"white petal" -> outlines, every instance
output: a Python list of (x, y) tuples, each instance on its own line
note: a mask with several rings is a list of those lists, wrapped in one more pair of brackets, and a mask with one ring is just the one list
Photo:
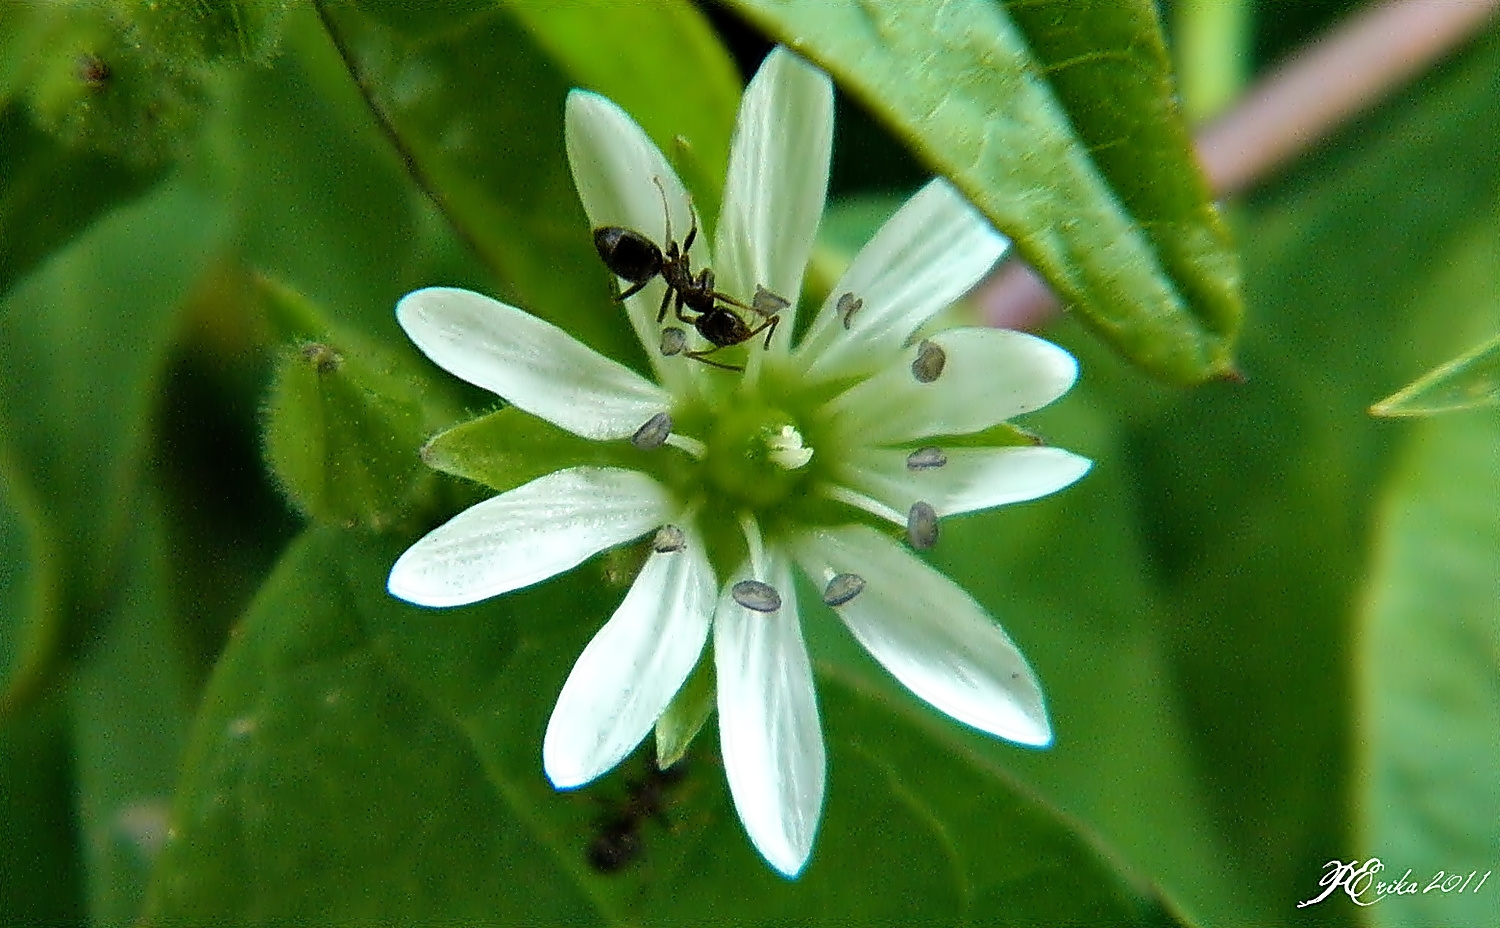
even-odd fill
[(418, 605), (440, 607), (465, 605), (533, 584), (572, 568), (596, 553), (637, 537), (662, 524), (674, 509), (667, 490), (647, 475), (618, 468), (579, 467), (552, 473), (465, 510), (412, 545), (394, 564), (387, 585), (393, 595)]
[[(823, 305), (796, 353), (813, 377), (820, 380), (863, 374), (888, 361), (914, 331), (970, 290), (1002, 256), (1010, 243), (947, 181), (940, 178), (930, 182), (889, 219), (857, 256)], [(846, 329), (837, 309), (838, 299), (847, 292), (864, 302)]]
[(1039, 684), (1023, 656), (1000, 627), (956, 584), (906, 551), (903, 547), (868, 526), (848, 526), (808, 533), (796, 542), (797, 561), (819, 586), (840, 573), (855, 573), (867, 581), (861, 593), (835, 610), (862, 645), (906, 687), (939, 710), (972, 727), (1025, 745), (1049, 745), (1052, 736)]
[[(565, 144), (572, 176), (592, 229), (613, 225), (637, 231), (664, 249), (670, 239), (684, 243), (695, 221), (687, 191), (663, 153), (630, 116), (608, 99), (588, 91), (576, 90), (569, 93), (565, 107)], [(655, 319), (666, 287), (659, 277), (627, 302), (628, 315), (658, 374), (665, 382), (673, 385), (686, 369), (683, 364), (662, 358), (659, 350), (660, 328)], [(709, 243), (700, 231), (689, 253), (696, 267), (713, 267)]]
[(749, 304), (758, 284), (789, 301), (772, 346), (789, 344), (801, 282), (826, 199), (833, 126), (833, 90), (828, 76), (779, 46), (767, 56), (742, 98), (731, 148), (729, 168), (715, 241), (720, 289)]
[(429, 288), (408, 294), (397, 304), (397, 319), (412, 341), (434, 362), (456, 376), (495, 393), (521, 408), (577, 435), (596, 440), (628, 438), (651, 417), (670, 408), (671, 394), (625, 367), (593, 351), (557, 327), (512, 306), (463, 289)]
[(1055, 492), (1079, 480), (1091, 467), (1090, 460), (1056, 447), (943, 448), (948, 463), (939, 468), (912, 470), (907, 466), (908, 449), (860, 449), (851, 454), (840, 469), (839, 477), (845, 484), (885, 504), (901, 517), (896, 524), (905, 526), (905, 515), (916, 501), (925, 501), (942, 517), (1035, 499)]
[(645, 738), (696, 664), (708, 635), (716, 597), (715, 579), (702, 541), (688, 522), (680, 522), (687, 544), (681, 551), (652, 553), (618, 609), (580, 655), (562, 690), (550, 720), (543, 745), (544, 769), (555, 787), (562, 789), (584, 785), (617, 765)]
[(978, 327), (947, 330), (928, 339), (943, 350), (947, 359), (940, 376), (930, 383), (917, 382), (909, 366), (918, 355), (918, 346), (911, 346), (891, 361), (886, 368), (828, 403), (819, 413), (845, 447), (901, 443), (930, 436), (970, 434), (1047, 405), (1067, 391), (1077, 377), (1077, 362), (1064, 350), (1038, 337), (1011, 331)]
[(748, 578), (748, 567), (735, 575), (722, 593), (714, 621), (714, 649), (722, 756), (734, 804), (752, 842), (772, 866), (788, 877), (797, 875), (807, 863), (820, 817), (826, 782), (825, 755), (809, 661), (801, 632), (790, 567), (781, 556), (772, 555), (766, 580), (782, 595), (782, 608), (772, 613), (753, 612), (739, 605), (728, 592), (735, 581)]

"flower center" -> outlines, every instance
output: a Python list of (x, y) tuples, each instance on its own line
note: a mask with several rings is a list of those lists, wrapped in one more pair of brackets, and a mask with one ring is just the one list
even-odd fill
[(813, 459), (814, 449), (805, 445), (802, 433), (790, 416), (779, 410), (757, 405), (730, 408), (717, 416), (709, 439), (706, 463), (710, 480), (723, 493), (754, 508), (765, 507), (788, 497), (804, 476), (806, 465)]

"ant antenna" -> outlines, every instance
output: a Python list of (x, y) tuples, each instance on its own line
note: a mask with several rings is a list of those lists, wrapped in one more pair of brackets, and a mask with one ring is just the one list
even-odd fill
[(657, 186), (663, 205), (665, 221), (665, 235), (664, 244), (669, 245), (673, 240), (671, 229), (670, 212), (663, 185), (660, 180), (659, 176), (652, 176), (653, 183)]

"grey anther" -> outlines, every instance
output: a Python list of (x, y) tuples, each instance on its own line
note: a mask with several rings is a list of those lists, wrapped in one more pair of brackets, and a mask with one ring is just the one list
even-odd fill
[(652, 544), (653, 550), (659, 553), (670, 553), (682, 550), (686, 545), (685, 533), (675, 525), (668, 524), (662, 526), (655, 535)]
[(936, 380), (942, 373), (946, 363), (946, 353), (941, 347), (929, 340), (923, 339), (918, 348), (918, 354), (911, 366), (911, 370), (914, 377), (919, 383), (930, 383)]
[(853, 292), (846, 292), (838, 298), (835, 309), (845, 329), (850, 329), (853, 317), (863, 307), (863, 300), (855, 296)]
[(684, 330), (678, 327), (672, 326), (664, 329), (661, 335), (660, 350), (663, 356), (673, 356), (681, 353), (686, 348), (687, 338)]
[(946, 453), (942, 449), (935, 447), (924, 447), (913, 452), (907, 456), (906, 463), (907, 468), (912, 471), (918, 471), (935, 469), (943, 467), (948, 461)]
[(823, 593), (823, 602), (830, 607), (836, 607), (844, 605), (852, 600), (862, 592), (866, 585), (865, 579), (857, 574), (849, 573), (840, 573), (832, 578), (827, 585)]
[(912, 547), (919, 550), (927, 550), (934, 546), (938, 537), (938, 520), (934, 508), (926, 502), (918, 501), (909, 510), (907, 526), (907, 538)]
[(751, 309), (759, 315), (768, 318), (776, 315), (787, 308), (790, 304), (787, 299), (766, 289), (761, 285), (757, 285), (756, 290), (751, 302)]
[(663, 412), (655, 415), (639, 428), (631, 438), (632, 444), (640, 450), (652, 450), (660, 447), (664, 444), (671, 433), (673, 425), (671, 417), (667, 413)]
[(780, 609), (782, 602), (780, 595), (773, 587), (763, 582), (755, 580), (743, 580), (734, 584), (731, 589), (732, 598), (744, 608), (761, 613), (770, 613)]

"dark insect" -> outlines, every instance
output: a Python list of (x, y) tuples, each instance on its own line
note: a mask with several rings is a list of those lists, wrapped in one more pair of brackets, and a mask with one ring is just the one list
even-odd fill
[(624, 798), (611, 806), (599, 820), (594, 834), (586, 848), (586, 857), (590, 866), (599, 873), (610, 874), (621, 872), (639, 857), (643, 849), (642, 827), (649, 818), (667, 827), (666, 812), (670, 791), (686, 777), (687, 764), (680, 762), (664, 770), (658, 769), (653, 762), (644, 778), (628, 781)]
[[(744, 369), (705, 357), (723, 348), (744, 343), (764, 331), (767, 349), (779, 319), (778, 311), (788, 305), (786, 300), (760, 288), (754, 305), (749, 306), (714, 288), (714, 271), (705, 267), (694, 277), (689, 253), (698, 232), (694, 213), (692, 227), (681, 245), (672, 237), (669, 207), (659, 178), (652, 178), (662, 196), (666, 225), (665, 251), (639, 232), (614, 225), (594, 229), (594, 243), (601, 258), (610, 271), (631, 285), (615, 298), (621, 301), (638, 292), (660, 274), (666, 285), (656, 322), (663, 322), (671, 306), (678, 320), (691, 324), (712, 348), (682, 352), (685, 356), (722, 369), (739, 371)], [(730, 306), (755, 314), (765, 321), (753, 327)], [(685, 309), (698, 314), (692, 318), (684, 314)]]

